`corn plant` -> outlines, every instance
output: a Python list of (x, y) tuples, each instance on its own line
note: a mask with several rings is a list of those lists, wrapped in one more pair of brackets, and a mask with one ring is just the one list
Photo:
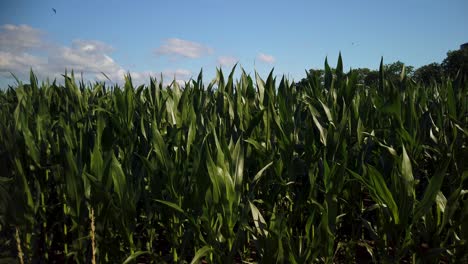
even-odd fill
[(468, 260), (468, 83), (461, 76), (438, 83), (420, 84), (407, 77), (403, 68), (400, 80), (388, 80), (381, 60), (378, 85), (370, 87), (362, 85), (354, 71), (344, 72), (341, 54), (334, 69), (325, 61), (323, 79), (314, 72), (308, 73), (306, 81), (296, 85), (285, 78), (277, 79), (272, 71), (264, 80), (257, 73), (250, 77), (242, 68), (238, 80), (233, 79), (237, 66), (226, 76), (219, 68), (215, 78), (208, 84), (203, 83), (203, 73), (181, 86), (175, 81), (165, 87), (162, 79), (151, 78), (148, 85), (134, 86), (129, 75), (122, 87), (101, 82), (87, 83), (76, 78), (73, 72), (63, 74), (63, 83), (39, 81), (31, 71), (29, 84), (17, 80), (17, 85), (0, 91), (0, 257), (2, 261), (80, 263), (331, 263), (367, 262), (458, 263)]

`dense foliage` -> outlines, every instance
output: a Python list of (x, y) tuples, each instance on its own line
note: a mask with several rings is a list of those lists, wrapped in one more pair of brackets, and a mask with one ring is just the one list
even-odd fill
[[(436, 63), (436, 62), (424, 65), (416, 69), (412, 66), (406, 65), (403, 62), (399, 61), (383, 65), (387, 81), (396, 82), (401, 78), (401, 70), (404, 65), (406, 78), (410, 78), (425, 85), (429, 85), (434, 82), (440, 85), (444, 81), (443, 77), (445, 76), (454, 79), (468, 79), (468, 43), (461, 46), (459, 50), (448, 51), (445, 59), (440, 63)], [(370, 87), (378, 86), (379, 81), (379, 71), (377, 70), (366, 68), (358, 68), (353, 70), (357, 75), (358, 83)], [(325, 71), (321, 69), (310, 69), (307, 75), (318, 74), (323, 82)], [(297, 86), (307, 85), (308, 79), (304, 78), (296, 84)]]
[(226, 78), (220, 70), (212, 82), (204, 86), (201, 74), (182, 88), (175, 82), (164, 88), (161, 80), (151, 79), (149, 86), (133, 87), (131, 77), (127, 77), (124, 87), (108, 87), (103, 83), (87, 84), (76, 81), (73, 75), (65, 75), (64, 85), (41, 83), (31, 74), (30, 82), (0, 92), (0, 257), (14, 261), (58, 263), (123, 262), (178, 262), (239, 263), (243, 261), (266, 263), (397, 262), (434, 263), (466, 260), (468, 251), (468, 84), (462, 79), (445, 79), (439, 84), (418, 84), (402, 75), (399, 80), (387, 80), (382, 62), (377, 85), (370, 87), (358, 83), (358, 72), (344, 73), (340, 56), (334, 72), (325, 61), (324, 79), (312, 74), (302, 86), (291, 85), (286, 79), (276, 80), (271, 72), (266, 80), (243, 73), (237, 81), (233, 79), (233, 72)]

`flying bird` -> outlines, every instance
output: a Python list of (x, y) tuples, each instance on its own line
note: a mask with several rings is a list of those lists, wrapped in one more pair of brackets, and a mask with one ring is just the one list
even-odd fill
[(55, 8), (52, 8), (52, 11), (56, 14), (57, 13)]

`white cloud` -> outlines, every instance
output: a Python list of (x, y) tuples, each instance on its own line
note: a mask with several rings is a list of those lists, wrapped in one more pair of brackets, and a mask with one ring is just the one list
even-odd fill
[(260, 53), (257, 55), (257, 59), (262, 62), (272, 64), (277, 60), (274, 57), (274, 56), (262, 53)]
[(110, 76), (119, 77), (115, 80), (123, 80), (120, 73), (125, 72), (108, 54), (112, 51), (112, 47), (104, 43), (93, 40), (74, 40), (70, 46), (63, 46), (47, 42), (42, 31), (31, 27), (27, 25), (12, 25), (8, 24), (0, 27), (0, 72), (2, 76), (9, 76), (10, 71), (21, 79), (25, 79), (27, 76), (31, 67), (40, 79), (47, 77), (60, 79), (60, 75), (63, 74), (66, 69), (81, 72), (90, 79), (94, 79), (103, 72)]
[[(163, 82), (164, 86), (171, 84), (174, 80), (180, 85), (182, 85), (192, 77), (192, 72), (188, 70), (184, 69), (176, 69), (174, 70), (165, 70), (161, 72), (149, 71), (129, 71), (131, 72), (124, 71), (120, 72), (113, 76), (109, 76), (112, 80), (122, 78), (121, 81), (123, 81), (123, 77), (129, 73), (132, 79), (132, 83), (136, 86), (143, 84), (149, 84), (150, 77), (156, 78), (159, 82), (162, 74)], [(99, 80), (106, 81), (106, 79), (103, 75)]]
[(39, 30), (31, 27), (27, 25), (17, 25), (5, 24), (0, 27), (1, 30), (0, 35), (0, 48), (2, 51), (15, 52), (13, 53), (23, 52), (27, 50), (37, 49), (43, 47), (44, 44), (43, 39), (43, 33)]
[(77, 39), (79, 40), (74, 40), (72, 43), (72, 47), (83, 52), (94, 53), (100, 53), (100, 52), (104, 53), (108, 53), (113, 51), (113, 48), (105, 43), (99, 41), (93, 40), (85, 40)]
[(102, 73), (106, 75), (115, 83), (123, 83), (125, 74), (130, 73), (134, 85), (148, 84), (150, 76), (158, 77), (162, 74), (165, 79), (171, 81), (175, 79), (177, 82), (182, 83), (190, 78), (192, 74), (189, 70), (184, 69), (166, 70), (162, 72), (148, 71), (128, 71), (114, 60), (111, 56), (113, 49), (110, 45), (96, 40), (75, 40), (68, 46), (49, 43), (45, 40), (43, 33), (39, 30), (26, 25), (4, 25), (0, 27), (0, 78), (12, 78), (10, 72), (14, 74), (21, 79), (27, 79), (31, 67), (40, 79), (48, 78), (62, 80), (61, 76), (67, 69), (70, 73), (71, 69), (76, 73), (82, 73), (85, 80), (107, 81), (107, 79)]
[(115, 77), (109, 77), (112, 79), (117, 79), (121, 78), (129, 73), (132, 79), (132, 84), (133, 82), (134, 86), (138, 86), (142, 84), (149, 84), (150, 78), (151, 77), (157, 76), (157, 73), (152, 71), (143, 71), (139, 72), (135, 71), (125, 72), (127, 71), (122, 71), (117, 73)]
[(46, 47), (45, 41), (43, 40), (44, 32), (26, 25), (19, 25), (5, 24), (0, 27), (0, 76), (7, 78), (11, 78), (11, 73), (21, 79), (25, 79), (28, 75), (31, 67), (36, 72), (40, 72), (44, 71), (44, 67), (47, 63), (47, 58), (36, 54), (37, 52)]
[(230, 56), (219, 56), (217, 59), (217, 63), (222, 66), (226, 66), (228, 67), (232, 66), (238, 62), (238, 59), (236, 57)]
[(16, 69), (27, 69), (33, 65), (37, 65), (38, 66), (46, 64), (46, 59), (41, 57), (32, 55), (27, 53), (22, 53), (24, 52), (14, 54), (10, 52), (0, 51), (0, 71), (10, 71)]
[(178, 69), (174, 70), (166, 70), (162, 72), (164, 78), (168, 78), (175, 79), (173, 78), (179, 79), (183, 79), (187, 80), (192, 76), (192, 72), (190, 70), (182, 69)]
[(213, 54), (213, 49), (199, 43), (181, 39), (175, 38), (169, 38), (171, 39), (166, 39), (163, 45), (156, 49), (156, 54), (161, 55), (169, 55), (175, 57), (180, 56), (188, 58), (199, 58), (203, 56)]
[(72, 47), (58, 47), (55, 53), (50, 53), (48, 57), (49, 61), (49, 68), (54, 71), (62, 71), (66, 68), (81, 72), (96, 73), (106, 72), (104, 73), (109, 74), (117, 72), (123, 68), (115, 62), (108, 54), (100, 50), (95, 46), (93, 45), (93, 41), (88, 42), (84, 41), (79, 41), (81, 42), (79, 46), (73, 44)]

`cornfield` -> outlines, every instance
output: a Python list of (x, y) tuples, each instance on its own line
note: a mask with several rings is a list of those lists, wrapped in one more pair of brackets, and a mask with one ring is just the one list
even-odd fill
[(376, 263), (459, 263), (468, 260), (468, 85), (463, 77), (427, 85), (418, 84), (403, 74), (398, 81), (388, 81), (381, 63), (378, 87), (367, 87), (359, 84), (355, 72), (344, 73), (341, 55), (334, 70), (325, 62), (325, 77), (308, 74), (306, 85), (298, 86), (284, 78), (277, 80), (272, 71), (265, 80), (256, 73), (253, 77), (241, 69), (240, 77), (234, 79), (235, 66), (227, 77), (219, 68), (216, 78), (208, 84), (203, 83), (202, 73), (182, 87), (176, 82), (164, 87), (163, 81), (151, 78), (149, 85), (134, 86), (129, 75), (122, 87), (76, 80), (73, 73), (64, 75), (64, 84), (40, 82), (31, 71), (29, 84), (19, 83), (0, 92), (0, 261), (31, 263)]

